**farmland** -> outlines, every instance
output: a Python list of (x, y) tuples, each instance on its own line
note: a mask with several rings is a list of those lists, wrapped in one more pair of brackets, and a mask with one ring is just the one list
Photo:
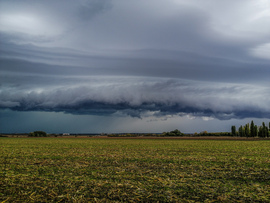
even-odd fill
[(0, 201), (9, 202), (139, 202), (224, 202), (270, 202), (270, 140), (251, 141), (243, 140), (200, 140), (162, 139), (119, 139), (83, 138), (0, 138), (1, 155), (0, 160)]

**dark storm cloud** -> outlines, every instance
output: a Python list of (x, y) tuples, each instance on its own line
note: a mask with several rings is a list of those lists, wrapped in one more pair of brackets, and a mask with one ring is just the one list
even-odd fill
[[(186, 114), (191, 114), (195, 116), (206, 116), (220, 119), (241, 118), (248, 116), (270, 118), (270, 110), (267, 105), (269, 102), (269, 88), (260, 89), (260, 87), (241, 85), (222, 86), (225, 84), (215, 84), (215, 88), (212, 83), (201, 83), (189, 81), (166, 80), (162, 79), (158, 82), (154, 79), (149, 79), (146, 83), (144, 78), (131, 78), (127, 79), (102, 77), (100, 78), (91, 78), (81, 79), (76, 88), (74, 86), (76, 78), (73, 79), (70, 84), (63, 79), (57, 82), (58, 87), (53, 84), (47, 85), (40, 84), (30, 89), (28, 84), (23, 88), (19, 90), (15, 87), (2, 86), (2, 90), (0, 93), (1, 103), (1, 108), (8, 108), (19, 111), (56, 111), (77, 114), (108, 115), (119, 113), (137, 117), (141, 117), (147, 112), (153, 112), (155, 116)], [(262, 94), (266, 95), (264, 99), (255, 97)]]
[(155, 116), (191, 114), (195, 116), (207, 116), (222, 119), (254, 117), (263, 118), (270, 118), (269, 100), (270, 96), (269, 81), (270, 70), (269, 9), (263, 2), (243, 1), (234, 1), (218, 2), (210, 0), (204, 1), (159, 1), (155, 0), (143, 1), (86, 0), (74, 1), (28, 1), (0, 1), (0, 75), (0, 107), (20, 111), (52, 111), (76, 114), (117, 115), (125, 114), (135, 117), (146, 116), (149, 111)]

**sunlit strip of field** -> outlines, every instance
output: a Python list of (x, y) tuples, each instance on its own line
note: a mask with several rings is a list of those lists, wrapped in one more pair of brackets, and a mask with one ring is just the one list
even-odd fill
[(0, 138), (0, 149), (1, 153), (0, 162), (0, 201), (13, 202), (96, 202), (154, 202), (212, 202), (216, 201), (243, 202), (270, 202), (270, 141), (206, 140), (181, 140), (159, 139), (123, 139), (51, 138)]

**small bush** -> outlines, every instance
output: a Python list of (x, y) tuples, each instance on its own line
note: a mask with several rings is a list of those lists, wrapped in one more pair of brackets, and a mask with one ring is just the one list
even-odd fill
[(29, 133), (29, 135), (27, 136), (32, 137), (47, 137), (48, 136), (46, 132), (42, 131), (36, 131)]

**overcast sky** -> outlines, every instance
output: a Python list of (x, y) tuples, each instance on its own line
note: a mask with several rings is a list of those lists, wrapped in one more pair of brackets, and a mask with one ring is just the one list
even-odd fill
[(47, 132), (76, 132), (80, 133), (93, 132), (160, 132), (178, 129), (183, 132), (218, 131), (230, 131), (231, 125), (242, 125), (253, 120), (259, 125), (263, 121), (270, 122), (270, 0), (228, 0), (224, 1), (208, 0), (88, 0), (48, 0), (44, 1), (30, 0), (0, 0), (0, 132), (28, 132), (36, 130), (43, 130)]

